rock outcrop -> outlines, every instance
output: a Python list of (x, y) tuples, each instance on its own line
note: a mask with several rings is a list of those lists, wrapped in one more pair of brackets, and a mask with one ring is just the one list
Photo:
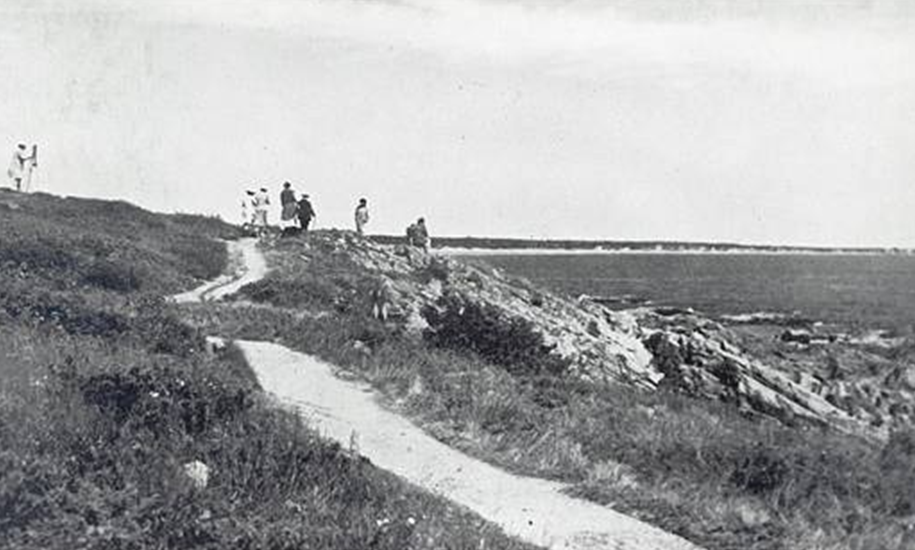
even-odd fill
[(741, 349), (724, 325), (689, 310), (639, 308), (615, 312), (605, 304), (585, 296), (573, 301), (482, 263), (467, 262), (406, 247), (375, 244), (345, 232), (317, 236), (313, 246), (345, 254), (374, 277), (382, 280), (391, 298), (394, 317), (409, 333), (420, 334), (429, 327), (424, 312), (429, 308), (441, 308), (444, 296), (458, 296), (461, 300), (494, 308), (507, 319), (521, 319), (541, 335), (552, 354), (564, 360), (573, 374), (593, 383), (628, 384), (648, 390), (666, 388), (706, 398), (730, 401), (749, 414), (765, 415), (787, 423), (805, 422), (826, 425), (848, 432), (865, 433), (874, 419), (865, 414), (852, 415), (826, 393), (816, 390), (809, 376), (790, 376)]

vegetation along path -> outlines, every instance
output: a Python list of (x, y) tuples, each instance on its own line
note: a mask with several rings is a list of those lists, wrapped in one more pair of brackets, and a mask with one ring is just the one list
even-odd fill
[[(514, 475), (457, 451), (431, 437), (407, 420), (381, 406), (369, 386), (336, 376), (334, 367), (315, 358), (272, 343), (239, 340), (240, 347), (264, 390), (274, 395), (282, 404), (295, 407), (310, 424), (324, 435), (352, 448), (376, 464), (423, 488), (463, 505), (498, 525), (508, 534), (534, 544), (550, 548), (577, 549), (663, 550), (691, 549), (696, 547), (683, 539), (608, 508), (562, 494), (563, 484), (542, 479)], [(266, 274), (266, 263), (252, 239), (230, 244), (232, 254), (242, 260), (235, 276), (210, 283), (175, 299), (182, 301), (217, 299)]]

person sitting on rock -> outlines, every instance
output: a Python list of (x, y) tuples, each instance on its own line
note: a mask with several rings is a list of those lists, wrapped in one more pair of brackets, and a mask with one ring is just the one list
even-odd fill
[(413, 234), (414, 238), (414, 246), (421, 248), (427, 253), (430, 251), (431, 246), (431, 242), (424, 218), (419, 218), (414, 226), (414, 230)]
[(416, 224), (410, 224), (406, 229), (405, 233), (406, 235), (407, 246), (412, 247), (416, 246)]

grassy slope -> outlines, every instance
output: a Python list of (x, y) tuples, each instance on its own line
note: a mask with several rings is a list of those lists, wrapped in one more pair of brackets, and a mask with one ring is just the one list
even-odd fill
[(280, 242), (271, 259), (280, 269), (263, 282), (242, 290), (251, 299), (277, 307), (267, 308), (225, 307), (219, 314), (221, 328), (250, 337), (279, 338), (292, 347), (311, 352), (365, 375), (395, 403), (437, 436), (476, 455), (516, 470), (574, 481), (580, 494), (631, 512), (710, 548), (909, 548), (911, 516), (915, 511), (915, 436), (900, 432), (882, 449), (851, 438), (814, 429), (795, 429), (745, 418), (728, 404), (707, 402), (667, 393), (649, 395), (623, 388), (588, 388), (562, 377), (524, 376), (524, 366), (505, 367), (463, 350), (447, 350), (404, 337), (397, 327), (385, 327), (368, 317), (367, 290), (373, 287), (373, 274), (360, 270), (342, 254), (320, 244), (328, 237), (318, 233), (308, 249), (293, 241)]
[[(310, 432), (294, 415), (265, 406), (243, 358), (233, 349), (215, 356), (206, 352), (201, 334), (183, 323), (180, 310), (162, 301), (162, 293), (183, 290), (199, 278), (214, 276), (226, 265), (224, 249), (211, 238), (235, 236), (235, 229), (211, 218), (156, 215), (126, 204), (0, 192), (0, 493), (0, 548), (477, 548), (485, 538), (487, 548), (522, 548), (476, 517), (413, 488)], [(198, 459), (212, 468), (207, 488), (194, 489), (182, 472), (183, 465)]]

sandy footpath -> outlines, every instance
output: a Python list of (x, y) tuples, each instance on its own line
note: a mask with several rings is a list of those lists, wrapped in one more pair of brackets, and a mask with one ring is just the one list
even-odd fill
[(173, 296), (172, 300), (177, 303), (182, 303), (217, 300), (236, 292), (245, 285), (262, 279), (268, 271), (266, 261), (264, 257), (257, 248), (257, 238), (246, 238), (227, 242), (228, 251), (230, 259), (231, 273), (222, 276), (187, 292)]
[(561, 494), (562, 484), (540, 479), (514, 475), (461, 453), (436, 440), (402, 417), (381, 407), (369, 386), (337, 377), (332, 366), (313, 357), (271, 343), (242, 341), (236, 343), (241, 347), (265, 391), (274, 395), (282, 404), (295, 407), (309, 425), (346, 447), (354, 445), (357, 451), (378, 466), (432, 492), (465, 506), (501, 527), (508, 534), (537, 545), (559, 549), (673, 550), (697, 548), (685, 540), (605, 507)]
[[(370, 459), (375, 465), (392, 472), (414, 484), (466, 507), (499, 526), (508, 534), (530, 543), (553, 549), (682, 550), (698, 548), (683, 539), (608, 508), (561, 494), (562, 484), (542, 479), (515, 475), (468, 456), (436, 440), (404, 418), (384, 408), (368, 385), (336, 376), (334, 367), (314, 357), (268, 342), (237, 341), (264, 390), (274, 396), (281, 405), (293, 407), (313, 427), (326, 436)], [(177, 302), (217, 300), (264, 276), (267, 271), (266, 262), (252, 238), (230, 243), (230, 254), (240, 265), (235, 273), (173, 298)]]

